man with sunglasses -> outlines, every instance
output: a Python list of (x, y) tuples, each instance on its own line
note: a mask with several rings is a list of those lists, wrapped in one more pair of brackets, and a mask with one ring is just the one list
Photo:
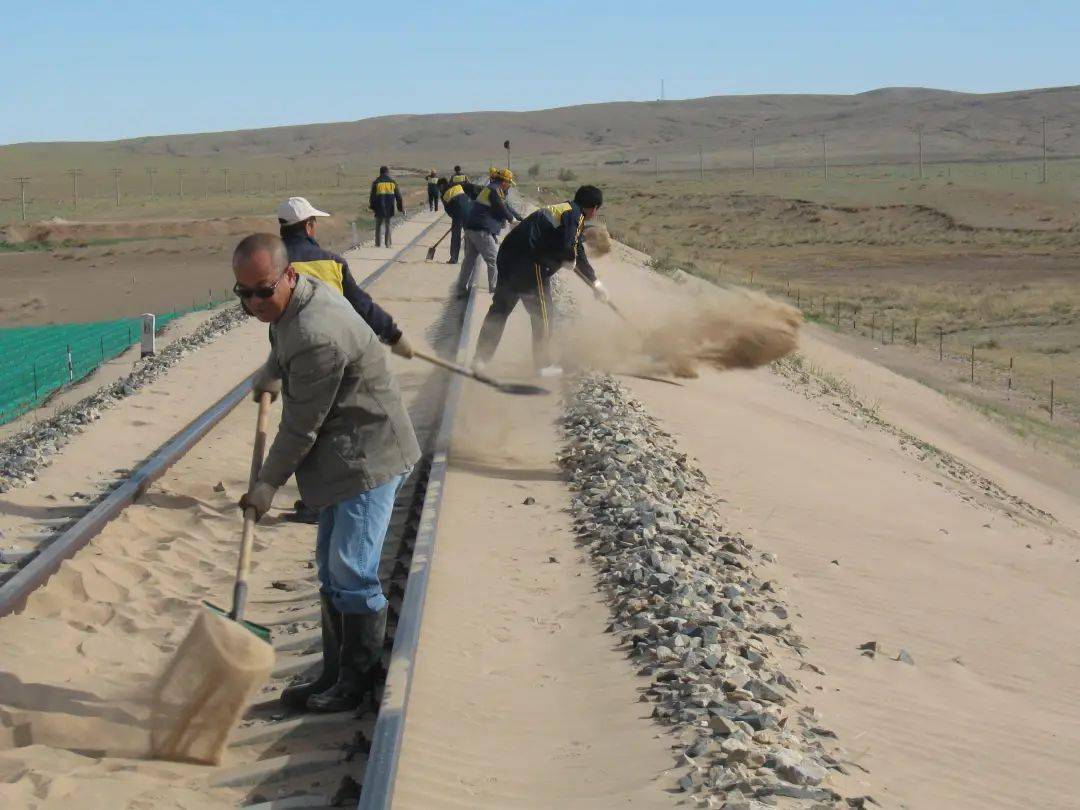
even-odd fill
[(241, 508), (253, 507), (260, 518), (269, 510), (276, 492), (294, 473), (304, 502), (320, 512), (315, 553), (322, 606), (323, 670), (318, 679), (286, 688), (281, 699), (290, 708), (320, 712), (354, 710), (378, 678), (386, 621), (386, 600), (377, 574), (382, 547), (397, 492), (421, 453), (398, 387), (390, 371), (386, 355), (370, 326), (356, 315), (343, 296), (324, 283), (298, 273), (290, 263), (284, 242), (274, 234), (254, 234), (242, 240), (233, 253), (234, 290), (255, 317), (270, 325), (271, 356), (256, 376), (256, 391), (280, 392), (283, 400), (281, 422), (256, 484), (241, 498)]

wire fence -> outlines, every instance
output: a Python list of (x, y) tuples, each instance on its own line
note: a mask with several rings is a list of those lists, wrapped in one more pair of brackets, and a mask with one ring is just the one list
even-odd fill
[(1000, 325), (946, 322), (934, 317), (921, 317), (917, 314), (883, 311), (878, 303), (863, 301), (834, 293), (811, 292), (789, 283), (782, 285), (756, 278), (752, 271), (742, 280), (748, 287), (762, 289), (773, 295), (786, 297), (808, 319), (841, 332), (853, 333), (882, 346), (901, 345), (920, 355), (919, 363), (937, 362), (955, 381), (1026, 398), (1050, 423), (1062, 417), (1076, 419), (1080, 416), (1071, 397), (1077, 387), (1076, 369), (1055, 365), (1052, 356), (1037, 358), (1038, 350), (1013, 348), (996, 337)]
[[(96, 322), (18, 327), (0, 329), (0, 424), (8, 423), (45, 401), (55, 392), (86, 377), (108, 360), (121, 354), (141, 339), (141, 318), (126, 318)], [(192, 312), (208, 310), (231, 298), (211, 298), (205, 303), (156, 315), (156, 327), (159, 331), (176, 319)]]

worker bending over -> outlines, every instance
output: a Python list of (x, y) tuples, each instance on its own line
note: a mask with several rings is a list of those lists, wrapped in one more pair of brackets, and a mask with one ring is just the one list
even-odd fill
[(459, 261), (463, 227), (470, 211), (473, 199), (480, 193), (481, 188), (467, 181), (451, 185), (446, 179), (439, 179), (439, 187), (444, 208), (451, 217), (451, 232), (450, 255), (448, 263), (455, 264)]
[(488, 268), (488, 289), (493, 291), (496, 286), (498, 272), (497, 267), (498, 237), (505, 224), (515, 220), (520, 222), (523, 218), (506, 202), (506, 193), (514, 183), (512, 172), (508, 169), (492, 169), (487, 186), (482, 189), (472, 204), (464, 225), (465, 245), (464, 256), (457, 283), (457, 295), (464, 298), (469, 292), (478, 259), (482, 257)]
[(286, 689), (281, 698), (289, 706), (321, 712), (352, 710), (375, 684), (383, 651), (387, 603), (377, 574), (382, 548), (397, 492), (421, 453), (397, 384), (390, 371), (387, 356), (371, 329), (331, 287), (299, 273), (290, 265), (284, 243), (274, 234), (254, 234), (242, 240), (233, 253), (234, 290), (259, 320), (270, 325), (271, 356), (252, 381), (256, 398), (264, 392), (283, 397), (281, 422), (255, 485), (241, 498), (241, 508), (253, 508), (260, 519), (270, 508), (276, 491), (294, 474), (303, 500), (320, 511), (315, 556), (322, 605), (323, 671), (318, 679)]
[(427, 194), (429, 211), (438, 211), (440, 193), (438, 185), (438, 179), (436, 171), (432, 168), (426, 177), (427, 185)]
[(380, 174), (372, 183), (369, 199), (369, 207), (374, 213), (376, 219), (375, 236), (375, 246), (380, 247), (384, 242), (386, 247), (391, 247), (391, 221), (394, 215), (396, 203), (397, 211), (404, 215), (405, 209), (398, 184), (389, 174), (388, 167), (384, 165), (379, 168)]
[[(286, 247), (290, 264), (296, 272), (320, 280), (345, 297), (356, 313), (363, 319), (382, 342), (390, 346), (395, 354), (407, 358), (413, 357), (412, 348), (391, 315), (381, 308), (356, 282), (345, 259), (321, 247), (315, 239), (317, 219), (331, 215), (316, 208), (304, 197), (291, 197), (280, 205), (277, 210), (280, 236)], [(295, 514), (287, 518), (298, 522), (316, 523), (319, 515), (300, 500), (295, 503)]]
[(531, 317), (534, 365), (542, 376), (558, 376), (563, 370), (550, 357), (553, 309), (550, 279), (564, 263), (572, 263), (574, 271), (590, 284), (597, 298), (606, 302), (608, 297), (586, 255), (583, 236), (586, 222), (594, 218), (603, 201), (602, 191), (593, 185), (579, 187), (572, 201), (545, 206), (536, 210), (510, 232), (497, 252), (498, 276), (492, 303), (481, 327), (473, 366), (480, 371), (494, 354), (503, 333), (507, 319), (520, 300)]

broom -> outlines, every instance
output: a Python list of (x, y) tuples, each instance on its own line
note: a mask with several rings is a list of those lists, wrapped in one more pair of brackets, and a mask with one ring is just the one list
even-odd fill
[[(204, 602), (208, 609), (200, 612), (187, 636), (155, 688), (151, 732), (151, 751), (156, 758), (216, 765), (220, 762), (230, 732), (254, 694), (268, 678), (275, 661), (268, 628), (243, 620), (247, 594), (247, 581), (256, 517), (254, 508), (247, 508), (245, 513), (232, 610), (228, 612)], [(257, 427), (250, 472), (249, 491), (254, 485), (261, 469), (269, 418), (270, 393), (263, 393), (260, 398)]]
[(438, 246), (452, 231), (452, 227), (438, 239), (437, 242), (428, 249), (426, 257), (426, 261), (433, 261)]

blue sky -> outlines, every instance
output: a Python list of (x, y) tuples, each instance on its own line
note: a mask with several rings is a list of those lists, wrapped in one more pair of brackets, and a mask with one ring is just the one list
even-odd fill
[(1080, 83), (1080, 2), (878, 2), (646, 2), (458, 2), (423, 4), (395, 2), (246, 2), (98, 3), (0, 0), (0, 77), (0, 143), (47, 140), (90, 140), (356, 119), (394, 113), (456, 112), (481, 109), (532, 109), (609, 100), (643, 100), (657, 97), (663, 76), (669, 98), (771, 92), (852, 93), (883, 86), (912, 85), (985, 92)]

